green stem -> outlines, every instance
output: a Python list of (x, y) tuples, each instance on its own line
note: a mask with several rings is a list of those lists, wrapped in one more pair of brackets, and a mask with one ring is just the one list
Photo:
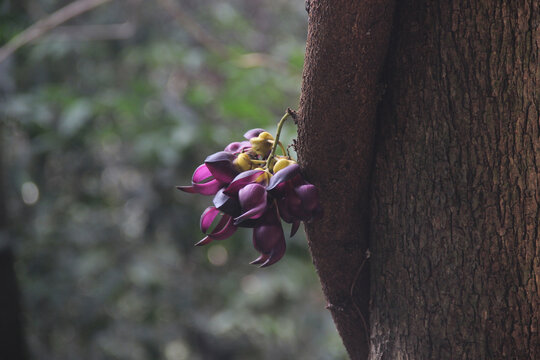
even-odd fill
[(278, 144), (280, 148), (281, 149), (284, 156), (288, 155), (287, 154), (287, 153), (282, 143), (280, 142), (278, 142)]
[(271, 161), (274, 158), (276, 151), (277, 146), (279, 142), (279, 138), (281, 133), (281, 130), (285, 121), (288, 117), (290, 112), (286, 112), (278, 124), (276, 136), (269, 156), (266, 163), (266, 168), (268, 168), (269, 169)]

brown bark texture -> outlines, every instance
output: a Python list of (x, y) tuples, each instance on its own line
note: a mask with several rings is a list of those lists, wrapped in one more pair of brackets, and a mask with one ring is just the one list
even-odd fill
[(371, 359), (540, 359), (539, 325), (540, 321), (540, 226), (540, 183), (539, 80), (540, 6), (538, 0), (492, 1), (453, 0), (447, 1), (406, 0), (398, 3), (386, 72), (387, 90), (379, 109), (380, 128), (378, 133), (373, 184), (370, 237), (372, 306), (371, 311)]
[(384, 60), (392, 22), (393, 1), (372, 0), (364, 1), (338, 0), (311, 0), (306, 4), (309, 14), (308, 37), (298, 124), (298, 148), (299, 160), (307, 179), (319, 188), (325, 214), (323, 218), (306, 226), (310, 249), (331, 313), (351, 359), (366, 359), (369, 349), (366, 331), (368, 326), (369, 280), (369, 266), (365, 256), (368, 244), (369, 179), (373, 161), (373, 149), (378, 92), (378, 81)]

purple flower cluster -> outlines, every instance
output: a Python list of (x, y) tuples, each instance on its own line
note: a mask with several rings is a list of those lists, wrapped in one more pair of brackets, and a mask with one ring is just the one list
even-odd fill
[[(250, 264), (257, 264), (263, 267), (271, 265), (281, 259), (286, 249), (285, 239), (280, 219), (292, 225), (291, 237), (295, 234), (299, 227), (301, 221), (309, 221), (320, 216), (322, 212), (316, 187), (303, 179), (298, 164), (288, 156), (280, 142), (263, 129), (253, 129), (244, 134), (246, 141), (230, 143), (224, 150), (211, 155), (194, 172), (191, 186), (180, 186), (176, 188), (186, 192), (207, 195), (214, 195), (213, 206), (208, 207), (201, 216), (200, 225), (202, 231), (206, 236), (195, 245), (204, 245), (216, 240), (220, 240), (230, 237), (238, 227), (253, 228), (253, 245), (261, 255)], [(275, 156), (276, 144), (282, 148), (284, 156)]]

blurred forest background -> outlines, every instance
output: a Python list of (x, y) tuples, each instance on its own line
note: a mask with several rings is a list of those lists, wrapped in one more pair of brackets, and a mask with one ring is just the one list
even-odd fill
[[(287, 255), (278, 263), (264, 270), (248, 264), (258, 255), (251, 245), (251, 231), (242, 229), (230, 239), (194, 249), (193, 244), (200, 239), (199, 216), (212, 199), (178, 192), (175, 185), (189, 184), (193, 170), (210, 154), (239, 139), (248, 128), (262, 127), (274, 132), (277, 122), (288, 106), (294, 108), (298, 105), (307, 23), (303, 0), (113, 0), (66, 22), (22, 48), (0, 64), (0, 101), (3, 196), (9, 219), (0, 239), (0, 247), (12, 246), (22, 300), (26, 340), (31, 359), (346, 359), (346, 355), (326, 307), (303, 234), (288, 241)], [(0, 0), (0, 47), (30, 25), (72, 2), (68, 0)], [(286, 135), (291, 139), (296, 129), (288, 124)]]

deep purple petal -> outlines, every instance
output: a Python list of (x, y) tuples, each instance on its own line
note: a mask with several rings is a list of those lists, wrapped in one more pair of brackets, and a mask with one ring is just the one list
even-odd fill
[(252, 183), (245, 186), (239, 190), (238, 196), (242, 209), (247, 209), (255, 207), (262, 203), (266, 204), (267, 200), (267, 195), (265, 187), (261, 185), (256, 183)]
[(234, 196), (238, 194), (238, 191), (246, 185), (256, 180), (265, 171), (261, 170), (249, 170), (241, 173), (237, 176), (233, 180), (229, 185), (224, 191), (225, 194), (229, 196)]
[(219, 210), (214, 207), (207, 207), (201, 216), (200, 221), (200, 225), (201, 231), (205, 234), (207, 234), (208, 230), (214, 221), (216, 217), (220, 212)]
[(256, 250), (264, 254), (270, 254), (273, 248), (277, 246), (280, 241), (285, 241), (284, 237), (283, 230), (280, 224), (271, 224), (267, 225), (262, 225), (258, 227), (254, 228), (253, 235), (253, 244)]
[(282, 237), (284, 240), (283, 230), (276, 210), (273, 208), (267, 210), (262, 219), (262, 223), (258, 227), (254, 228), (253, 235), (253, 241), (255, 249), (260, 252), (266, 254), (270, 253), (272, 249), (280, 240)]
[(207, 181), (211, 179), (212, 175), (210, 171), (205, 164), (202, 164), (195, 170), (192, 178), (192, 182), (193, 184), (200, 183)]
[(242, 222), (234, 224), (238, 227), (249, 228), (254, 228), (260, 226), (263, 222), (260, 217), (256, 219), (244, 219)]
[(263, 256), (255, 260), (256, 264), (262, 262), (261, 267), (269, 266), (273, 264), (283, 257), (286, 247), (285, 239), (282, 227), (275, 209), (269, 209), (265, 214), (263, 224), (255, 228), (253, 232), (253, 243), (256, 250), (260, 252)]
[(204, 238), (195, 244), (193, 245), (196, 246), (201, 246), (211, 243), (213, 239), (208, 236), (205, 236)]
[[(237, 227), (233, 224), (233, 220), (232, 217), (228, 216), (229, 215), (224, 214), (222, 220), (214, 230), (209, 236), (213, 239), (217, 240), (221, 240), (225, 239), (229, 237), (236, 231)], [(224, 223), (223, 225), (221, 224)]]
[(285, 182), (295, 177), (300, 172), (300, 168), (298, 164), (292, 164), (277, 172), (270, 180), (267, 190), (271, 191), (275, 188), (280, 184)]
[(293, 237), (295, 235), (299, 228), (301, 222), (299, 221), (294, 221), (292, 225), (291, 230), (290, 237)]
[(208, 169), (215, 178), (223, 183), (227, 183), (231, 182), (238, 173), (238, 171), (235, 166), (233, 162), (236, 156), (230, 152), (222, 151), (216, 153), (209, 156), (205, 159), (205, 164)]
[(270, 254), (261, 254), (259, 257), (249, 263), (255, 265), (259, 264), (264, 263), (265, 263), (270, 256)]
[(235, 153), (239, 151), (241, 147), (241, 143), (239, 142), (233, 142), (229, 144), (224, 148), (224, 151), (229, 152)]
[(195, 171), (192, 178), (192, 186), (176, 186), (179, 190), (190, 193), (198, 193), (204, 195), (212, 195), (216, 194), (218, 190), (225, 186), (226, 184), (216, 179), (213, 179), (212, 174), (206, 165), (202, 163)]
[(262, 216), (266, 210), (267, 204), (267, 193), (265, 187), (259, 184), (253, 183), (255, 184), (249, 184), (245, 186), (239, 190), (238, 197), (241, 207), (244, 212), (243, 214), (235, 219), (235, 225), (241, 222), (245, 219), (254, 219), (258, 218)]
[(213, 202), (216, 208), (231, 216), (236, 217), (240, 215), (241, 213), (240, 203), (239, 203), (238, 199), (230, 197), (224, 194), (224, 189), (220, 189), (216, 194), (213, 200)]
[(295, 221), (302, 220), (302, 215), (301, 200), (296, 193), (291, 191), (282, 198), (278, 200), (278, 205), (279, 213), (281, 217), (285, 222), (290, 223), (294, 223)]
[(266, 130), (259, 128), (255, 128), (257, 129), (252, 129), (247, 131), (244, 135), (244, 139), (245, 138), (248, 140), (255, 137), (258, 137), (260, 133), (265, 132)]
[(292, 223), (296, 220), (292, 213), (291, 212), (287, 203), (287, 198), (286, 200), (285, 198), (278, 201), (278, 207), (280, 216), (282, 220), (288, 223)]
[(262, 204), (260, 204), (260, 205), (247, 211), (233, 220), (235, 220), (235, 225), (237, 225), (241, 223), (246, 219), (256, 219), (261, 217), (266, 209), (266, 203)]
[(219, 189), (224, 185), (216, 180), (211, 180), (213, 181), (203, 184), (195, 184), (191, 186), (177, 186), (176, 188), (179, 190), (190, 193), (197, 193), (203, 195), (215, 195)]
[(302, 206), (304, 210), (311, 211), (318, 207), (319, 203), (318, 189), (313, 185), (309, 184), (299, 186), (294, 189), (296, 193), (300, 198), (302, 202)]
[(179, 190), (189, 193), (198, 193), (198, 191), (192, 186), (177, 186), (176, 188)]
[(243, 141), (241, 142), (235, 142), (231, 143), (225, 147), (224, 151), (230, 152), (234, 154), (240, 153), (247, 149), (250, 149), (252, 146), (250, 142), (248, 141)]
[(224, 184), (215, 179), (203, 184), (194, 184), (191, 186), (177, 186), (177, 189), (190, 193), (197, 193), (203, 195), (215, 195), (224, 185)]
[(260, 266), (261, 268), (269, 266), (275, 263), (281, 259), (284, 255), (286, 250), (286, 245), (285, 241), (278, 243), (278, 245), (274, 248), (270, 254), (269, 258), (263, 263)]
[[(236, 227), (233, 223), (233, 218), (227, 214), (223, 214), (214, 229), (209, 233), (208, 232), (211, 226), (215, 221), (216, 217), (220, 214), (219, 210), (212, 206), (206, 209), (203, 213), (201, 217), (200, 223), (201, 231), (206, 234), (210, 238), (214, 240), (221, 240), (229, 237), (236, 231)], [(200, 242), (202, 246), (207, 243), (204, 239)], [(199, 243), (195, 244), (198, 245)]]
[(241, 151), (244, 151), (246, 149), (251, 149), (252, 147), (252, 145), (249, 140), (247, 141), (243, 141), (241, 142), (242, 148), (241, 146)]

